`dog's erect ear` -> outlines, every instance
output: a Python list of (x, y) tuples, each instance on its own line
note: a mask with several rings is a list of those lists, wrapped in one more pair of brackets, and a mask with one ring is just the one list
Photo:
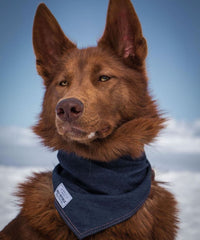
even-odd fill
[(76, 47), (65, 35), (62, 30), (58, 23), (52, 14), (46, 6), (46, 5), (42, 3), (38, 7), (35, 16), (33, 28), (33, 44), (36, 57), (36, 61), (38, 73), (44, 78), (46, 86), (51, 78), (52, 73), (55, 65), (64, 52), (68, 50)]
[(110, 0), (108, 9), (106, 26), (102, 38), (98, 41), (98, 46), (106, 47), (110, 47), (116, 54), (124, 59), (128, 64), (132, 63), (138, 65), (142, 65), (144, 61), (147, 54), (147, 46), (146, 41), (142, 34), (142, 30), (141, 25), (136, 13), (130, 0)]

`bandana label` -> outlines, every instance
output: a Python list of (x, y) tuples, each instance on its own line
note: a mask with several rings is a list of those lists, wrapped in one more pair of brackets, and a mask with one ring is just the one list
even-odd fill
[(68, 204), (72, 199), (72, 197), (63, 184), (64, 183), (60, 183), (56, 189), (54, 193), (55, 195), (55, 197), (58, 202), (62, 208), (66, 207)]

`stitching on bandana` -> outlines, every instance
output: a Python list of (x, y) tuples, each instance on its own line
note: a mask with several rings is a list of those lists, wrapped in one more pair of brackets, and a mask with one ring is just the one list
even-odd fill
[(58, 208), (61, 210), (63, 217), (67, 219), (73, 227), (79, 234), (80, 236), (81, 234), (74, 224), (72, 222), (68, 216), (66, 215), (65, 214), (65, 213), (58, 203), (56, 199), (55, 198), (55, 202)]
[(116, 222), (120, 220), (122, 220), (127, 217), (129, 217), (129, 215), (132, 215), (132, 211), (133, 212), (137, 209), (141, 207), (144, 203), (146, 201), (144, 201), (140, 203), (132, 210), (126, 214), (120, 217), (109, 222), (97, 227), (95, 227), (82, 233), (80, 232), (72, 222), (68, 216), (67, 216), (63, 210), (59, 205), (56, 199), (56, 205), (58, 206), (62, 213), (63, 217), (65, 217), (67, 221), (69, 221), (73, 228), (76, 230), (80, 237), (88, 233), (90, 233), (94, 231), (95, 230), (99, 229), (103, 227), (105, 227)]

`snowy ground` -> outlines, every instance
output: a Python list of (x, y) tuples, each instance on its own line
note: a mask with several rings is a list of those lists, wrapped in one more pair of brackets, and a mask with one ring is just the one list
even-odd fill
[[(180, 215), (180, 229), (179, 234), (177, 240), (199, 240), (200, 230), (200, 172), (188, 172), (186, 171), (178, 172), (156, 172), (157, 179), (169, 182), (167, 186), (176, 196), (179, 203)], [(16, 198), (11, 195), (16, 189), (16, 185), (24, 180), (26, 176), (30, 175), (32, 171), (45, 170), (49, 170), (47, 169), (25, 167), (21, 168), (15, 167), (8, 167), (0, 166), (0, 229), (2, 229), (11, 219), (15, 217), (19, 210), (16, 204)]]

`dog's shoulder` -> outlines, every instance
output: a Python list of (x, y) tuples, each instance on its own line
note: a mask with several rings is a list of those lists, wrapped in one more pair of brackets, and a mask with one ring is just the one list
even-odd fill
[(22, 207), (23, 207), (30, 204), (34, 202), (34, 205), (41, 201), (43, 202), (44, 200), (52, 198), (53, 189), (52, 182), (52, 172), (42, 172), (38, 173), (34, 173), (25, 180), (25, 182), (21, 183), (18, 187), (17, 195), (21, 200)]
[(39, 173), (35, 173), (31, 176), (27, 178), (25, 182), (21, 183), (18, 187), (18, 190), (16, 195), (18, 196), (20, 200), (19, 202), (22, 208), (23, 215), (25, 215), (31, 219), (35, 219), (32, 217), (35, 216), (42, 217), (47, 210), (50, 214), (53, 209), (53, 205), (54, 207), (53, 191), (52, 180), (51, 182), (52, 173), (50, 172), (43, 172)]
[(43, 172), (39, 173), (35, 173), (25, 181), (25, 183), (20, 184), (18, 190), (19, 188), (17, 195), (20, 199), (21, 210), (21, 214), (27, 221), (30, 226), (37, 231), (38, 231), (47, 236), (51, 236), (50, 240), (51, 239), (66, 239), (69, 232), (68, 227), (64, 223), (54, 206), (54, 198), (52, 180), (52, 172)]
[[(177, 214), (178, 210), (177, 209), (177, 204), (176, 199), (175, 199), (173, 194), (167, 189), (167, 183), (166, 183), (154, 181), (152, 183), (151, 190), (150, 194), (147, 200), (144, 204), (142, 208), (140, 213), (142, 214), (147, 213), (151, 217), (148, 218), (150, 224), (151, 222), (153, 228), (152, 230), (153, 236), (153, 237), (160, 239), (166, 240), (175, 239), (178, 230), (177, 225), (178, 221)], [(141, 215), (141, 217), (142, 222), (144, 218)]]

